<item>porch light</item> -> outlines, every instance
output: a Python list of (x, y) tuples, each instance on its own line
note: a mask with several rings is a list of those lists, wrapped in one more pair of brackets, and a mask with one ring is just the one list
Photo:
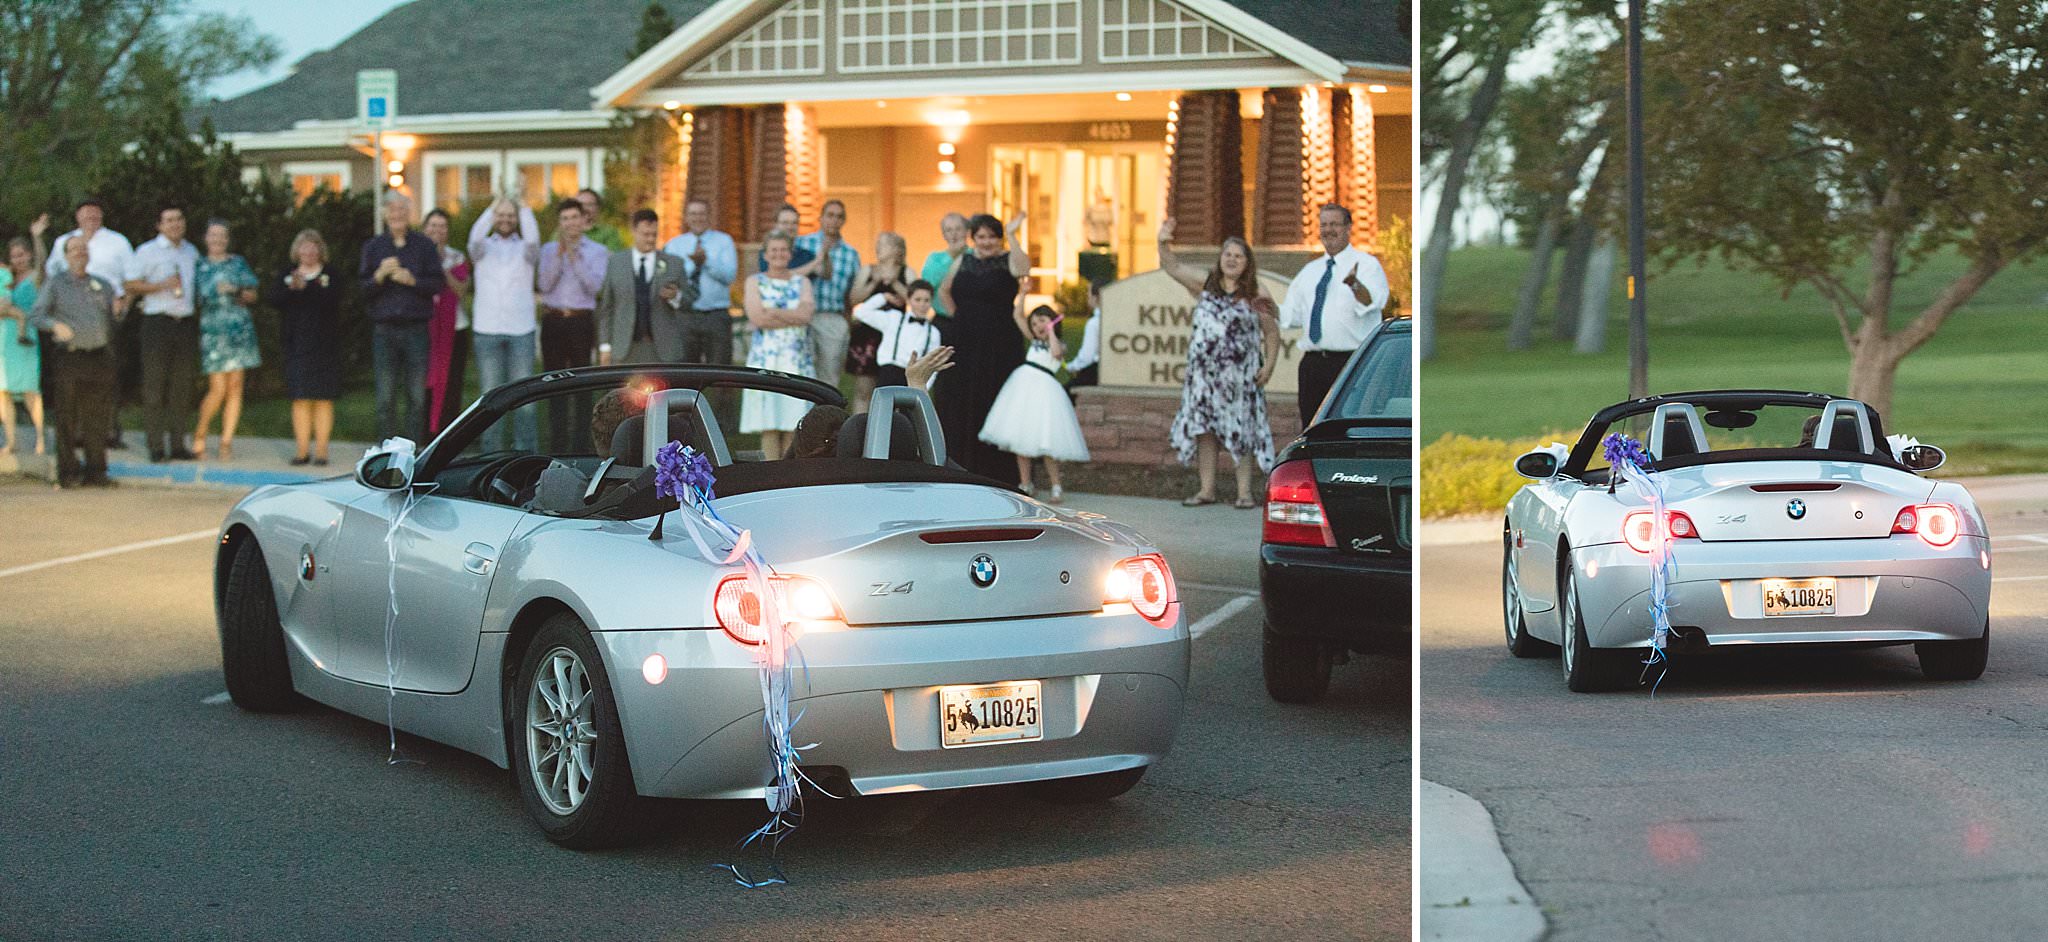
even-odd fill
[(971, 115), (966, 110), (938, 110), (929, 114), (928, 119), (932, 124), (944, 128), (957, 129), (967, 127), (971, 122)]
[(1133, 96), (1128, 92), (1119, 92), (1115, 94), (1115, 99), (1120, 102), (1128, 102), (1133, 100)]
[(671, 111), (680, 110), (682, 103), (678, 100), (671, 99), (663, 102), (662, 106), (664, 110)]
[(1388, 86), (1381, 84), (1372, 84), (1368, 86), (1368, 91), (1374, 94), (1386, 94), (1389, 90)]
[(417, 145), (417, 140), (414, 136), (406, 134), (385, 134), (382, 138), (382, 145), (383, 149), (396, 155), (401, 158), (410, 153)]
[(956, 154), (957, 148), (954, 142), (941, 142), (938, 146), (938, 153), (943, 156), (952, 156)]
[(402, 174), (396, 173), (391, 173), (387, 179), (387, 187), (394, 189), (403, 188), (405, 180)]
[(394, 159), (387, 162), (386, 168), (388, 173), (393, 174), (398, 174), (402, 173), (404, 169), (404, 165), (403, 161)]
[(939, 172), (943, 174), (954, 174), (956, 167), (955, 162), (951, 160), (941, 160), (938, 164)]

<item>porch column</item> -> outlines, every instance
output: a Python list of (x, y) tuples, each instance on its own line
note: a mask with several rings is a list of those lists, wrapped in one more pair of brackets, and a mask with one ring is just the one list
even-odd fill
[(1176, 220), (1175, 242), (1184, 244), (1214, 246), (1228, 236), (1244, 234), (1242, 163), (1242, 129), (1237, 91), (1224, 90), (1182, 93), (1169, 122), (1170, 163), (1165, 204), (1167, 213)]
[(1352, 86), (1347, 89), (1336, 89), (1333, 96), (1333, 115), (1336, 174), (1336, 201), (1353, 212), (1352, 243), (1376, 247), (1379, 233), (1378, 222), (1376, 160), (1374, 144), (1374, 114), (1364, 86)]
[(793, 102), (784, 105), (785, 190), (787, 201), (797, 208), (801, 219), (814, 222), (822, 207), (822, 165), (815, 111)]
[(739, 234), (747, 232), (745, 137), (745, 111), (729, 107), (708, 107), (695, 110), (689, 117), (690, 136), (684, 173), (686, 196), (705, 199), (712, 213), (714, 226)]
[(1316, 207), (1337, 198), (1332, 116), (1328, 90), (1313, 87), (1269, 89), (1264, 93), (1254, 198), (1254, 242), (1259, 245), (1294, 246), (1312, 244), (1316, 239)]

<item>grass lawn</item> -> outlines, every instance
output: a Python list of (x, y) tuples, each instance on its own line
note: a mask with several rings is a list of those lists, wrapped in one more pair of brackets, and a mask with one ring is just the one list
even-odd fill
[[(1518, 248), (1473, 248), (1453, 252), (1441, 305), (1437, 357), (1422, 366), (1421, 420), (1424, 444), (1450, 433), (1507, 439), (1562, 432), (1575, 437), (1593, 411), (1627, 397), (1627, 303), (1618, 285), (1609, 300), (1610, 319), (1606, 353), (1585, 356), (1550, 340), (1547, 299), (1536, 348), (1513, 354), (1505, 350), (1506, 322), (1529, 255)], [(1951, 457), (1943, 476), (2048, 471), (2048, 265), (2009, 267), (1952, 316), (1936, 337), (1902, 362), (1887, 428), (1944, 448)], [(1711, 264), (1703, 268), (1687, 264), (1660, 276), (1653, 266), (1649, 286), (1651, 392), (1754, 386), (1845, 393), (1849, 362), (1831, 311), (1817, 293), (1803, 286), (1785, 295), (1763, 277)], [(1966, 266), (1960, 258), (1945, 254), (1899, 285), (1895, 318), (1904, 322)]]

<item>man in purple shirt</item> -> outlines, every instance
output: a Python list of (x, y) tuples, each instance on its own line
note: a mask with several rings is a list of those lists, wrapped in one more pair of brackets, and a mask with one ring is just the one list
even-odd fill
[[(593, 313), (608, 261), (607, 249), (584, 237), (590, 223), (582, 203), (570, 198), (557, 206), (558, 226), (555, 239), (542, 247), (539, 261), (538, 286), (542, 299), (541, 352), (544, 372), (591, 365), (594, 345)], [(577, 454), (589, 441), (590, 404), (587, 395), (551, 399), (548, 452), (555, 455)]]

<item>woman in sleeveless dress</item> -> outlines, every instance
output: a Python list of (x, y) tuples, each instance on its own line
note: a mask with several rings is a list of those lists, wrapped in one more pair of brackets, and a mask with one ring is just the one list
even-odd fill
[(939, 301), (954, 317), (945, 341), (955, 348), (954, 368), (939, 376), (933, 396), (950, 458), (966, 469), (1008, 485), (1020, 481), (1014, 457), (977, 437), (999, 392), (1012, 371), (1026, 359), (1017, 330), (1015, 312), (1021, 281), (1029, 272), (1030, 263), (1017, 233), (1026, 218), (1020, 213), (1006, 229), (994, 216), (981, 214), (968, 221), (972, 247), (951, 267), (939, 289)]
[(241, 412), (245, 372), (262, 364), (253, 316), (248, 306), (258, 299), (260, 282), (244, 258), (228, 251), (231, 233), (225, 220), (209, 220), (203, 236), (204, 254), (195, 267), (194, 282), (199, 309), (201, 364), (208, 381), (208, 389), (199, 406), (191, 450), (204, 458), (209, 429), (217, 412), (222, 420), (217, 458), (230, 461)]
[[(787, 233), (775, 231), (765, 239), (763, 251), (767, 269), (746, 281), (744, 311), (752, 328), (746, 366), (815, 377), (815, 365), (807, 327), (815, 310), (815, 298), (809, 281), (788, 268), (793, 254), (793, 241)], [(760, 432), (764, 461), (781, 458), (787, 439), (811, 404), (779, 393), (748, 389), (742, 392), (740, 432)]]
[(1248, 244), (1234, 235), (1223, 242), (1216, 267), (1206, 274), (1176, 258), (1169, 246), (1175, 222), (1168, 217), (1159, 231), (1159, 266), (1197, 298), (1180, 408), (1169, 432), (1181, 463), (1196, 459), (1200, 484), (1198, 492), (1183, 501), (1185, 507), (1216, 503), (1215, 482), (1218, 450), (1228, 451), (1234, 460), (1238, 509), (1254, 508), (1260, 503), (1251, 490), (1251, 461), (1263, 471), (1273, 467), (1274, 450), (1263, 391), (1277, 360), (1280, 342), (1276, 304), (1258, 283), (1256, 264)]

